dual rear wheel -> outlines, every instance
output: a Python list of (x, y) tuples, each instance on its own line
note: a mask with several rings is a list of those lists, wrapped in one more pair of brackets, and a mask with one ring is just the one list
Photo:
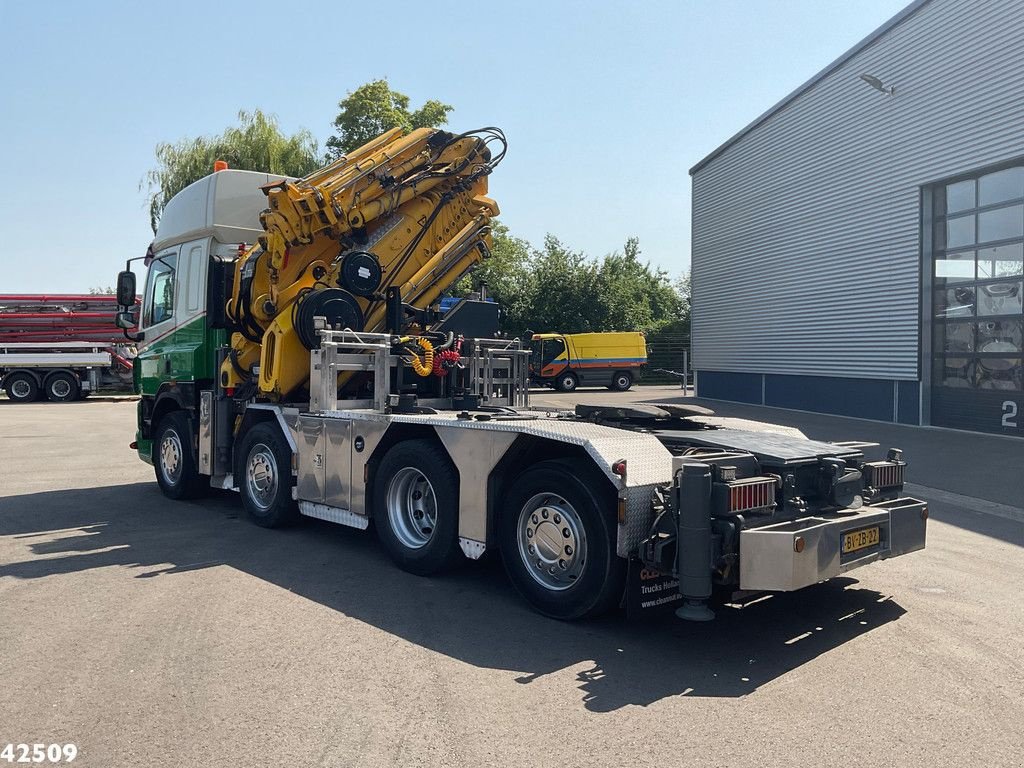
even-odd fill
[[(603, 479), (592, 477), (573, 462), (544, 461), (524, 471), (509, 485), (498, 521), (497, 537), (506, 572), (518, 592), (540, 612), (559, 619), (576, 619), (601, 613), (614, 606), (622, 592), (625, 563), (614, 552), (614, 527)], [(400, 568), (420, 576), (444, 571), (461, 560), (458, 535), (458, 472), (439, 444), (429, 440), (411, 440), (396, 445), (385, 456), (375, 474), (373, 517), (380, 542)]]
[(10, 399), (15, 402), (32, 402), (38, 400), (41, 395), (51, 402), (70, 402), (78, 399), (82, 396), (81, 384), (75, 375), (66, 371), (55, 371), (46, 376), (41, 386), (33, 375), (23, 372), (16, 372), (9, 375), (4, 382), (4, 387)]
[[(616, 556), (612, 494), (605, 480), (580, 462), (542, 461), (525, 470), (504, 489), (496, 532), (505, 571), (516, 590), (542, 614), (565, 620), (597, 615), (613, 607), (623, 592), (626, 562)], [(434, 440), (414, 439), (393, 445), (376, 469), (372, 497), (372, 516), (380, 543), (399, 567), (416, 575), (429, 575), (447, 570), (463, 560), (459, 543), (459, 473), (440, 444)], [(293, 522), (299, 515), (292, 495), (291, 450), (274, 424), (257, 424), (247, 432), (237, 447), (236, 479), (248, 517), (262, 527), (279, 527)], [(166, 495), (179, 500), (199, 494), (204, 478), (198, 474), (191, 422), (185, 412), (174, 412), (161, 419), (154, 441), (154, 464), (158, 482)]]

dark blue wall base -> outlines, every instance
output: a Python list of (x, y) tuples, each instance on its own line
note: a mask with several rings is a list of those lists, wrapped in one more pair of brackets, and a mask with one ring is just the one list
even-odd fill
[(713, 371), (697, 371), (696, 396), (712, 399), (725, 400), (915, 425), (919, 424), (919, 387), (917, 381), (905, 381), (832, 377), (742, 373)]

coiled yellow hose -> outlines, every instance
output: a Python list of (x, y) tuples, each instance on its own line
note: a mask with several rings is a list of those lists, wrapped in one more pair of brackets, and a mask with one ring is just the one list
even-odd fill
[(414, 353), (412, 353), (412, 367), (415, 373), (423, 378), (431, 375), (433, 371), (434, 353), (432, 344), (427, 339), (415, 339), (415, 343), (418, 344), (424, 353), (422, 360)]

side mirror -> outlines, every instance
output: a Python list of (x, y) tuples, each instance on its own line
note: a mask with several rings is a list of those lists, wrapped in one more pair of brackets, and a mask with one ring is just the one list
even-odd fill
[(130, 330), (136, 326), (136, 320), (132, 311), (119, 311), (115, 317), (115, 325), (119, 328), (125, 330)]
[[(116, 291), (117, 303), (122, 307), (127, 308), (133, 306), (136, 302), (136, 279), (134, 273), (129, 270), (119, 272), (117, 279), (117, 287)], [(121, 325), (121, 314), (127, 313), (120, 313), (117, 320), (118, 327), (125, 328), (133, 327), (131, 325), (125, 326)]]

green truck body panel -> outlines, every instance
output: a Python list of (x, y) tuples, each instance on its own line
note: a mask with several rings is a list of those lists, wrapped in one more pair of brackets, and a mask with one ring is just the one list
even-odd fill
[(225, 343), (226, 333), (219, 329), (214, 330), (207, 327), (206, 314), (202, 314), (148, 344), (140, 351), (136, 361), (137, 378), (136, 385), (138, 393), (144, 396), (154, 396), (162, 384), (169, 381), (193, 381), (212, 380), (215, 376), (215, 349)]
[(138, 406), (138, 419), (136, 437), (137, 451), (140, 459), (152, 464), (152, 440), (142, 436), (144, 400), (155, 398), (162, 385), (168, 382), (193, 382), (212, 381), (215, 377), (216, 348), (226, 344), (226, 330), (208, 328), (205, 312), (190, 320), (146, 345), (139, 353), (134, 366), (135, 391), (142, 396)]

